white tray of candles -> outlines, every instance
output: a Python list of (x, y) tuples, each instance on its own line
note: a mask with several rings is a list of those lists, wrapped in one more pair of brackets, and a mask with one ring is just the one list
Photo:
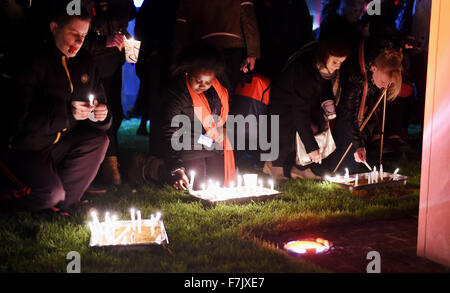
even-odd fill
[(345, 173), (343, 176), (338, 174), (332, 177), (330, 176), (325, 176), (324, 179), (329, 182), (332, 182), (336, 184), (340, 187), (351, 191), (356, 190), (378, 188), (386, 187), (401, 186), (406, 185), (407, 180), (407, 176), (402, 175), (398, 174), (399, 170), (398, 168), (392, 173), (384, 172), (382, 164), (378, 170), (375, 166), (371, 169), (366, 162), (366, 166), (372, 171), (364, 173), (359, 173), (350, 175), (348, 169), (345, 169)]
[(161, 219), (161, 213), (152, 214), (149, 219), (142, 219), (140, 210), (130, 209), (131, 219), (132, 220), (118, 221), (117, 215), (112, 215), (108, 212), (105, 213), (105, 219), (103, 223), (99, 221), (96, 211), (91, 211), (92, 222), (89, 222), (90, 232), (91, 230), (90, 247), (116, 247), (132, 246), (169, 244), (169, 242), (163, 222)]
[[(189, 189), (189, 194), (194, 197), (201, 200), (206, 203), (210, 204), (223, 203), (247, 203), (253, 201), (263, 201), (277, 197), (282, 193), (274, 189), (274, 181), (271, 179), (267, 181), (268, 185), (264, 186), (264, 180), (260, 179), (258, 181), (258, 174), (245, 174), (237, 176), (237, 182), (236, 186), (232, 181), (228, 187), (222, 186), (221, 187), (219, 182), (215, 182), (211, 179), (206, 183), (202, 183), (200, 190)], [(192, 187), (194, 182), (195, 172), (191, 172), (190, 185)]]

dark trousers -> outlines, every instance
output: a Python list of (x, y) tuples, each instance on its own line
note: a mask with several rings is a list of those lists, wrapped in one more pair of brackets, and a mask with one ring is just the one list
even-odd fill
[(115, 73), (111, 76), (102, 78), (102, 82), (108, 101), (107, 100), (108, 107), (111, 112), (112, 116), (112, 124), (107, 133), (110, 142), (106, 156), (117, 156), (119, 151), (118, 132), (122, 122), (124, 116), (122, 104), (122, 67), (120, 66)]
[(100, 165), (104, 158), (109, 142), (107, 135), (102, 131), (91, 128), (80, 128), (72, 131), (66, 135), (55, 145), (48, 150), (44, 151), (12, 151), (8, 161), (8, 166), (16, 175), (22, 183), (31, 188), (31, 194), (27, 197), (16, 200), (13, 203), (14, 208), (32, 210), (36, 211), (53, 207), (57, 205), (63, 208), (66, 208), (75, 203), (79, 202), (84, 193), (96, 175)]
[(191, 181), (191, 177), (190, 173), (193, 169), (196, 173), (194, 183), (194, 190), (200, 190), (202, 184), (208, 185), (208, 180), (213, 180), (214, 184), (218, 181), (222, 187), (224, 180), (224, 157), (223, 152), (213, 151), (208, 151), (208, 157), (200, 158), (192, 160), (184, 160), (184, 166), (186, 170), (186, 174)]
[(169, 72), (168, 74), (169, 63), (168, 58), (158, 53), (154, 56), (152, 56), (148, 62), (142, 64), (142, 73), (140, 77), (141, 82), (139, 92), (138, 99), (136, 103), (137, 112), (142, 115), (142, 120), (145, 121), (150, 120), (149, 139), (149, 154), (159, 157), (162, 157), (164, 152), (164, 146), (162, 146), (160, 138), (162, 137), (160, 132), (163, 106), (163, 90), (167, 83)]

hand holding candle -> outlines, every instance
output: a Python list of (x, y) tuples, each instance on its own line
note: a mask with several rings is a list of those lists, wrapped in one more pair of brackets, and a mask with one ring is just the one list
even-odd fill
[(98, 99), (97, 101), (94, 97), (91, 104), (94, 108), (93, 109), (93, 119), (90, 119), (94, 122), (100, 121), (100, 122), (104, 121), (107, 117), (108, 113), (108, 109), (106, 105), (104, 104), (99, 104)]

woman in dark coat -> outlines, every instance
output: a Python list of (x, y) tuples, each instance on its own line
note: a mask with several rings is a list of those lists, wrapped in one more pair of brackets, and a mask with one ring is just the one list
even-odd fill
[(222, 182), (227, 185), (235, 179), (235, 165), (233, 152), (225, 131), (224, 124), (227, 118), (229, 109), (227, 90), (222, 86), (217, 77), (223, 73), (224, 64), (217, 50), (209, 47), (197, 47), (191, 49), (179, 58), (183, 60), (173, 72), (175, 76), (167, 89), (161, 128), (166, 157), (165, 156), (166, 165), (171, 175), (170, 181), (175, 189), (185, 189), (190, 188), (187, 176), (192, 171), (196, 172), (194, 184), (195, 189), (207, 180), (206, 175), (215, 182)]
[[(296, 178), (318, 178), (308, 167), (304, 168), (295, 166), (295, 152), (296, 132), (298, 133), (312, 162), (317, 163), (321, 162), (319, 147), (315, 139), (314, 135), (327, 130), (328, 126), (321, 104), (326, 100), (334, 100), (332, 88), (332, 82), (335, 78), (340, 67), (350, 53), (350, 49), (347, 41), (332, 39), (317, 43), (312, 43), (306, 46), (289, 60), (287, 65), (277, 81), (273, 84), (270, 95), (269, 114), (274, 115), (279, 115), (280, 122), (279, 133), (279, 158), (271, 162), (266, 162), (264, 172), (277, 179), (283, 179), (287, 177)], [(272, 134), (272, 140), (276, 139), (276, 135)]]

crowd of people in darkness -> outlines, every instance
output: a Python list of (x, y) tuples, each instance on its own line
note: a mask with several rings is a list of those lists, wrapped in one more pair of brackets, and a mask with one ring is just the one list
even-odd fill
[[(238, 171), (262, 172), (277, 180), (302, 179), (320, 180), (326, 173), (347, 169), (356, 174), (371, 148), (378, 149), (384, 137), (384, 152), (407, 153), (411, 150), (408, 140), (408, 124), (422, 124), (426, 79), (428, 35), (431, 0), (382, 0), (377, 2), (361, 0), (144, 0), (140, 8), (131, 0), (0, 0), (0, 82), (2, 98), (0, 156), (0, 207), (7, 210), (41, 210), (66, 211), (79, 204), (85, 194), (106, 192), (105, 187), (127, 184), (168, 184), (179, 190), (197, 189), (211, 175), (225, 186), (232, 185)], [(126, 156), (130, 161), (123, 164), (118, 134), (124, 115), (122, 105), (123, 66), (126, 61), (125, 46), (132, 34), (140, 42), (139, 57), (135, 65), (140, 86), (133, 112), (142, 118), (136, 134), (148, 136), (148, 152)], [(262, 160), (267, 150), (257, 143), (249, 147), (262, 136), (277, 144), (276, 157)], [(256, 128), (245, 124), (237, 130), (229, 118), (240, 114), (248, 122), (255, 118)], [(310, 7), (321, 3), (320, 27), (313, 30), (313, 17)], [(381, 111), (371, 111), (383, 95), (387, 102), (385, 122)], [(188, 170), (196, 170), (195, 186), (189, 186)], [(135, 18), (135, 32), (127, 31), (128, 23)], [(236, 148), (240, 136), (244, 136), (244, 148)], [(179, 117), (193, 127), (185, 128)], [(276, 127), (260, 127), (265, 122)], [(129, 167), (126, 174), (120, 163)]]

